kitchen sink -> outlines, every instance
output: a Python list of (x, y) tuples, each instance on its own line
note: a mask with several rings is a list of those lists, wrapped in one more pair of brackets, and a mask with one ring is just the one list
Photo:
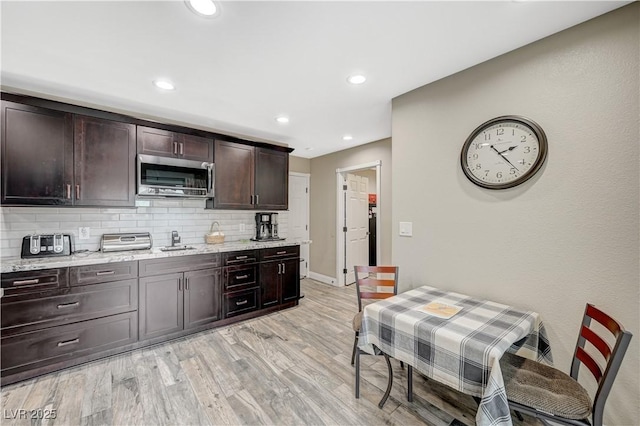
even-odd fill
[(195, 247), (189, 246), (166, 246), (160, 248), (160, 251), (178, 251), (195, 249)]

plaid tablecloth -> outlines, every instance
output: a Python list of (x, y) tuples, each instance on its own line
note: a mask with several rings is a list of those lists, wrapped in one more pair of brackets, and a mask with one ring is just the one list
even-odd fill
[[(459, 391), (481, 398), (476, 418), (478, 426), (512, 424), (499, 360), (506, 351), (552, 365), (552, 357), (545, 330), (539, 315), (535, 312), (518, 310), (508, 306), (430, 287), (423, 286), (366, 306), (364, 310), (362, 326), (359, 339), (359, 349), (372, 354), (375, 346), (395, 359), (406, 362), (425, 376), (446, 384)], [(462, 307), (462, 310), (449, 319), (443, 319), (425, 312), (424, 307), (432, 301)]]

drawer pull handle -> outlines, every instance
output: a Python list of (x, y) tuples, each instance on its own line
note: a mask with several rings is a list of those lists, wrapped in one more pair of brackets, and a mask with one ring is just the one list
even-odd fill
[(237, 306), (243, 305), (248, 303), (248, 300), (246, 300), (237, 302), (236, 303)]
[(28, 285), (37, 284), (39, 283), (39, 279), (30, 279), (26, 280), (16, 281), (13, 282), (13, 286)]
[(241, 279), (245, 279), (248, 278), (248, 274), (243, 275), (237, 276), (235, 278), (239, 280)]
[(58, 342), (57, 345), (59, 347), (61, 347), (73, 344), (79, 343), (79, 338), (78, 338), (71, 340), (62, 342)]
[(57, 305), (57, 309), (69, 308), (70, 307), (76, 307), (80, 305), (79, 301), (78, 301), (70, 303), (62, 304)]
[(248, 256), (244, 255), (245, 256), (236, 256), (236, 260), (240, 260), (247, 259)]
[(104, 271), (96, 272), (96, 276), (100, 276), (111, 275), (115, 274), (115, 271), (111, 270), (113, 271)]
[(279, 255), (285, 254), (288, 252), (286, 251), (280, 251), (275, 254)]

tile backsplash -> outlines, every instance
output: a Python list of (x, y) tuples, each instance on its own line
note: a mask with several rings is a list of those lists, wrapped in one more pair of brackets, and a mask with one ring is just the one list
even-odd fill
[[(5, 207), (1, 208), (0, 237), (0, 258), (8, 258), (19, 257), (23, 236), (31, 234), (48, 234), (57, 233), (72, 234), (74, 238), (74, 249), (95, 251), (99, 249), (102, 234), (109, 233), (138, 232), (151, 232), (154, 247), (170, 245), (171, 230), (178, 231), (182, 239), (181, 244), (197, 244), (204, 243), (204, 235), (208, 233), (214, 220), (220, 224), (220, 229), (225, 235), (225, 242), (247, 240), (255, 236), (255, 211), (204, 210), (205, 201), (189, 199), (154, 199), (148, 201), (149, 206), (132, 208), (99, 208), (15, 207)], [(279, 237), (287, 237), (288, 212), (279, 210)], [(90, 234), (89, 239), (79, 239), (79, 227), (88, 227)]]

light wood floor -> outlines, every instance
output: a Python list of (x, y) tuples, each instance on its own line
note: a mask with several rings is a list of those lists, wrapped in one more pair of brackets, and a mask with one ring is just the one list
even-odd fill
[[(414, 374), (414, 403), (406, 401), (406, 371), (393, 359), (394, 385), (389, 399), (383, 409), (376, 407), (387, 384), (386, 366), (382, 357), (362, 356), (361, 398), (354, 399), (354, 370), (350, 362), (354, 334), (351, 328), (351, 320), (357, 308), (354, 286), (339, 289), (306, 278), (301, 287), (304, 297), (298, 307), (245, 322), (201, 333), (182, 339), (106, 359), (5, 387), (1, 390), (2, 402), (0, 424), (5, 425), (41, 424), (27, 419), (12, 419), (18, 410), (56, 410), (56, 420), (42, 420), (42, 424), (69, 425), (225, 425), (323, 425), (447, 425), (456, 419), (458, 424), (474, 425), (475, 404), (471, 398)], [(523, 423), (514, 419), (514, 425), (538, 425), (537, 421), (528, 419)]]

